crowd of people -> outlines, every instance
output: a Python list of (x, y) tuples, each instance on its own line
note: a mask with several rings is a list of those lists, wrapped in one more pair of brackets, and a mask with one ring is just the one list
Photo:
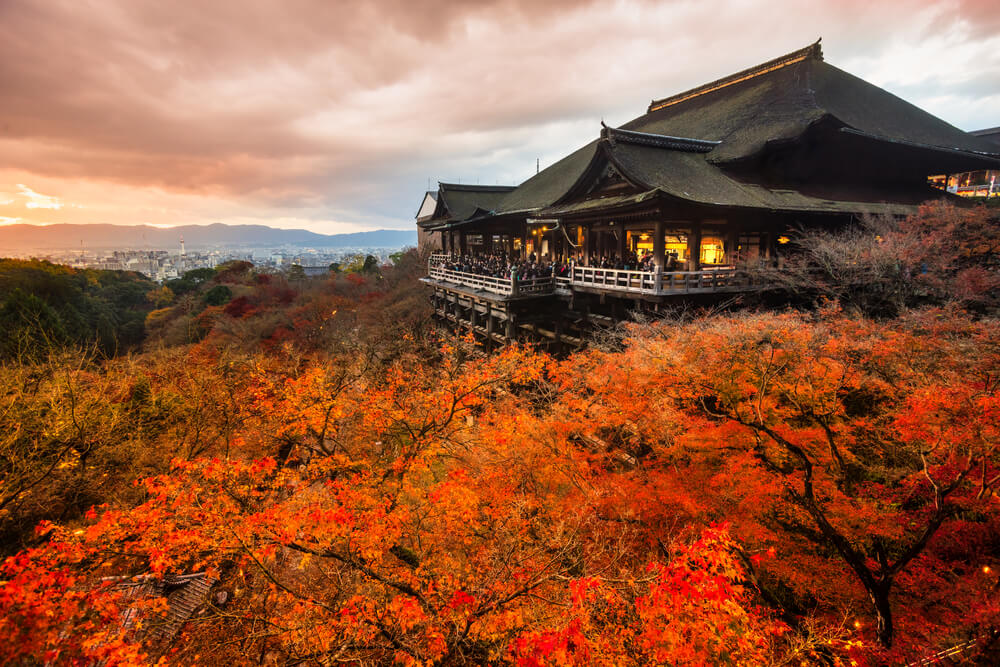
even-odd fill
[(532, 253), (526, 258), (509, 257), (500, 254), (462, 255), (450, 255), (444, 260), (443, 267), (448, 270), (509, 280), (513, 274), (519, 281), (552, 276), (564, 277), (569, 275), (569, 264), (542, 260)]
[[(571, 266), (570, 262), (549, 261), (537, 257), (533, 252), (527, 258), (511, 257), (501, 254), (462, 255), (457, 254), (449, 255), (444, 261), (444, 268), (455, 271), (504, 279), (510, 279), (513, 274), (520, 280), (551, 276), (564, 277), (569, 276)], [(595, 268), (653, 272), (656, 268), (653, 254), (649, 252), (638, 253), (630, 252), (624, 258), (617, 255), (607, 255), (587, 261), (586, 257), (582, 254), (571, 259), (574, 265)], [(675, 254), (667, 254), (664, 270), (676, 270), (680, 264)]]
[[(590, 266), (594, 268), (651, 272), (655, 271), (656, 267), (653, 253), (646, 251), (641, 254), (630, 252), (623, 257), (616, 255), (604, 256), (595, 259), (588, 264), (582, 254), (576, 263), (581, 266)], [(675, 253), (668, 253), (665, 258), (664, 271), (678, 270), (681, 263)]]

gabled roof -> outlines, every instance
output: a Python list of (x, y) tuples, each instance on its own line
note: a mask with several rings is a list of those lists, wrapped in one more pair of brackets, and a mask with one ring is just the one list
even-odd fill
[(595, 140), (548, 167), (521, 184), (500, 202), (497, 209), (497, 213), (512, 213), (536, 210), (548, 205), (557, 200), (574, 185), (587, 168), (593, 158), (599, 141)]
[(865, 189), (857, 186), (801, 187), (794, 189), (770, 188), (757, 184), (739, 181), (698, 154), (675, 151), (666, 151), (644, 146), (619, 144), (605, 148), (608, 159), (623, 176), (642, 190), (654, 189), (668, 197), (700, 204), (742, 208), (824, 213), (873, 213), (904, 214), (913, 213), (921, 201), (942, 196), (940, 192), (924, 186), (918, 188), (904, 187), (888, 190), (883, 186)]
[(434, 213), (436, 209), (436, 205), (438, 197), (437, 191), (426, 191), (423, 199), (416, 215), (418, 225), (426, 226), (422, 224), (432, 219)]

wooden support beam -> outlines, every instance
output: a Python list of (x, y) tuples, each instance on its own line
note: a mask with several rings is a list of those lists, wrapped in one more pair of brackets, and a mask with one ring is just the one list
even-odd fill
[(654, 261), (657, 267), (665, 268), (665, 229), (663, 220), (656, 220), (654, 228), (653, 247)]
[(493, 342), (494, 332), (494, 319), (492, 315), (492, 304), (487, 301), (485, 307), (486, 312), (485, 314), (486, 346), (487, 351), (491, 350)]

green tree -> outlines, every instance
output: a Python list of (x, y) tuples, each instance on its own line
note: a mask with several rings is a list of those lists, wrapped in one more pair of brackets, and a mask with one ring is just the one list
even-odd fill
[(174, 294), (167, 285), (162, 287), (152, 290), (147, 294), (147, 298), (152, 302), (155, 308), (162, 308), (173, 302), (174, 298)]
[(379, 265), (377, 258), (369, 254), (364, 259), (362, 267), (362, 272), (368, 274), (377, 273)]
[(0, 360), (31, 360), (43, 355), (52, 347), (64, 345), (69, 339), (61, 319), (52, 307), (36, 296), (17, 288), (0, 304), (0, 330), (3, 334), (0, 338)]
[(197, 285), (208, 281), (212, 279), (216, 276), (216, 270), (211, 268), (197, 268), (185, 272), (182, 277), (184, 279), (192, 282)]
[(215, 285), (205, 293), (203, 299), (206, 304), (213, 306), (219, 306), (224, 305), (232, 299), (232, 292), (230, 288), (224, 285)]

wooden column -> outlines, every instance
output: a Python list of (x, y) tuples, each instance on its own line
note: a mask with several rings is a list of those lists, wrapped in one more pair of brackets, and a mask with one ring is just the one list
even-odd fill
[(494, 333), (494, 318), (492, 314), (492, 303), (489, 301), (486, 302), (485, 324), (486, 330), (486, 350), (489, 351), (493, 349), (494, 345), (493, 337)]
[(694, 271), (700, 270), (701, 266), (700, 261), (702, 234), (701, 223), (693, 223), (691, 233), (688, 237), (688, 252), (690, 259), (690, 263), (689, 270)]
[(626, 251), (626, 231), (623, 225), (616, 225), (615, 231), (618, 236), (617, 241), (617, 248), (616, 253), (620, 260), (624, 262)]
[(465, 231), (459, 231), (459, 239), (460, 251), (463, 255), (467, 254), (467, 242), (466, 235)]
[(656, 220), (654, 228), (653, 245), (654, 263), (662, 270), (665, 266), (665, 233), (664, 222), (661, 220)]
[(737, 255), (740, 235), (739, 228), (734, 225), (727, 229), (725, 239), (725, 264), (735, 265), (738, 259)]

